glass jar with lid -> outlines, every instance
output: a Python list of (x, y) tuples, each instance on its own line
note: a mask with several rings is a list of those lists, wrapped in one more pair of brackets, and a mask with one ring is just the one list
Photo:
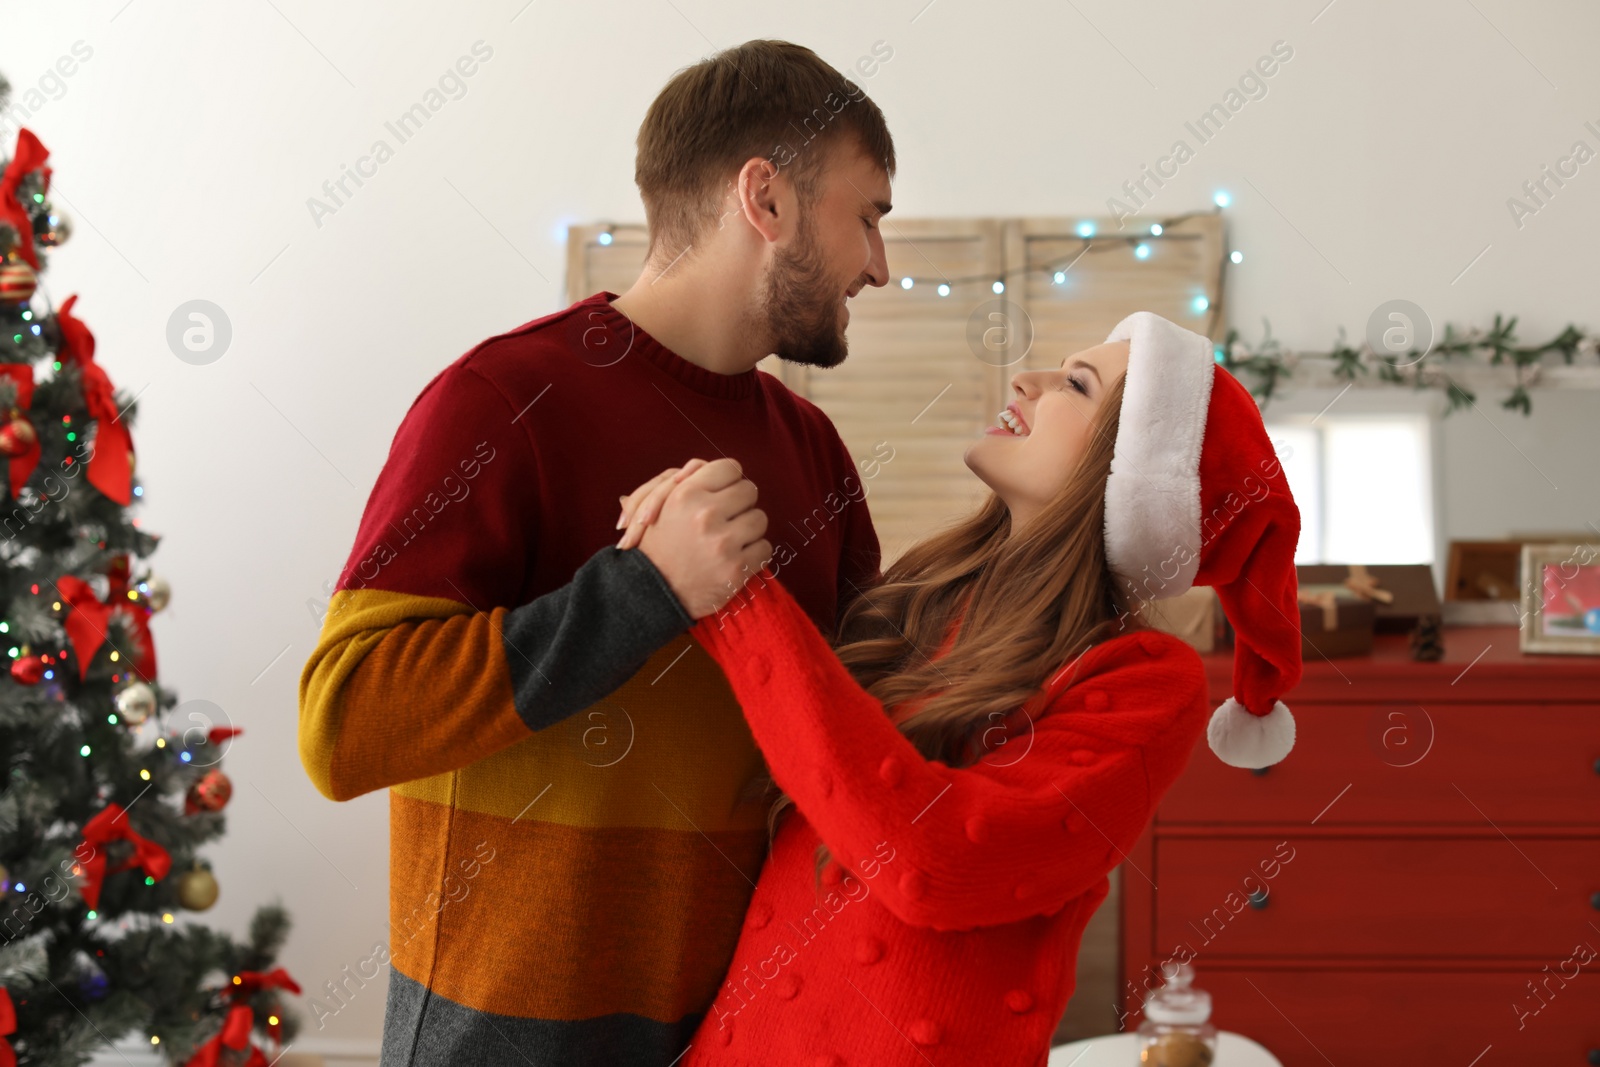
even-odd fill
[(1209, 993), (1193, 988), (1194, 970), (1188, 963), (1169, 961), (1162, 966), (1165, 983), (1146, 997), (1143, 1011), (1144, 1017), (1137, 1031), (1140, 1063), (1146, 1067), (1208, 1067), (1216, 1059), (1217, 1029), (1210, 1023), (1211, 997)]

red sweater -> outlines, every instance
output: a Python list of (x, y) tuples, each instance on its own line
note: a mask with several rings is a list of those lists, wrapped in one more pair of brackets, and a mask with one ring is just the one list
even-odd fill
[[(1175, 637), (1147, 629), (1108, 639), (1065, 666), (987, 742), (985, 759), (960, 769), (922, 758), (878, 702), (857, 684), (783, 585), (765, 571), (746, 586), (744, 607), (700, 620), (690, 632), (722, 666), (775, 780), (795, 801), (759, 879), (728, 976), (683, 1060), (683, 1067), (851, 1067), (1042, 1066), (1055, 1028), (1074, 986), (1076, 954), (1085, 924), (1109, 891), (1108, 872), (1126, 856), (1203, 733), (1209, 709), (1199, 654)], [(834, 855), (816, 893), (813, 855), (820, 838)]]

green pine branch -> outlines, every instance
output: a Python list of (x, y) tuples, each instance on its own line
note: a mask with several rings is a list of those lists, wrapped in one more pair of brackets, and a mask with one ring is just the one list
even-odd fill
[[(1525, 371), (1542, 363), (1546, 355), (1559, 354), (1567, 365), (1572, 365), (1581, 351), (1600, 349), (1600, 339), (1569, 325), (1553, 338), (1536, 345), (1518, 344), (1515, 332), (1517, 318), (1496, 314), (1490, 329), (1459, 334), (1453, 325), (1446, 323), (1441, 339), (1426, 353), (1415, 349), (1396, 359), (1373, 356), (1369, 349), (1350, 346), (1342, 326), (1330, 351), (1299, 353), (1299, 357), (1323, 357), (1331, 360), (1333, 378), (1350, 383), (1375, 368), (1377, 380), (1396, 385), (1410, 384), (1415, 389), (1442, 388), (1447, 398), (1446, 414), (1474, 405), (1478, 397), (1439, 369), (1438, 364), (1482, 353), (1489, 365), (1509, 364), (1516, 370), (1516, 382), (1501, 407), (1531, 415), (1531, 396)], [(1218, 353), (1218, 363), (1245, 382), (1264, 407), (1278, 391), (1282, 382), (1293, 375), (1295, 361), (1272, 335), (1269, 322), (1264, 318), (1262, 338), (1253, 344), (1243, 341), (1236, 329), (1230, 328)], [(1424, 361), (1439, 356), (1433, 373), (1424, 373)]]

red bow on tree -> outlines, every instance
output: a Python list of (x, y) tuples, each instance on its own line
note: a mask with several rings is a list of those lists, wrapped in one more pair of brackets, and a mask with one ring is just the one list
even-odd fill
[(131, 437), (114, 400), (114, 388), (104, 368), (94, 361), (95, 341), (88, 327), (70, 313), (78, 297), (75, 293), (62, 304), (55, 316), (62, 337), (60, 356), (75, 362), (79, 368), (87, 412), (97, 425), (94, 449), (87, 470), (89, 480), (107, 497), (125, 506), (131, 502), (131, 473), (133, 449)]
[[(248, 1003), (250, 997), (262, 990), (280, 988), (299, 995), (301, 988), (283, 967), (267, 972), (241, 971), (225, 991), (233, 1003), (219, 1033), (199, 1048), (186, 1067), (217, 1067), (224, 1049), (240, 1050), (249, 1045), (249, 1038), (254, 1022), (253, 1011)], [(264, 1066), (267, 1062), (255, 1045), (250, 1045), (251, 1052), (244, 1067)], [(277, 1026), (272, 1026), (274, 1040), (277, 1035)]]
[[(48, 157), (49, 152), (31, 131), (25, 128), (19, 131), (15, 152), (0, 181), (0, 222), (10, 223), (18, 234), (16, 249), (25, 261), (37, 271), (40, 266), (34, 246), (32, 220), (17, 194), (21, 183), (28, 174), (40, 168)], [(45, 186), (48, 190), (49, 171), (46, 167)]]
[(130, 619), (141, 646), (127, 666), (147, 681), (153, 681), (156, 676), (156, 662), (153, 642), (148, 627), (148, 609), (134, 604), (124, 596), (109, 603), (102, 603), (87, 583), (73, 575), (64, 575), (56, 581), (56, 587), (63, 601), (70, 609), (63, 624), (77, 657), (81, 681), (85, 679), (90, 662), (107, 636), (107, 625), (112, 613), (120, 613)]
[(242, 971), (236, 976), (237, 980), (230, 988), (234, 999), (247, 998), (262, 990), (273, 989), (284, 989), (293, 994), (300, 995), (301, 989), (284, 968), (278, 967), (269, 972)]
[[(89, 859), (79, 861), (84, 880), (80, 892), (89, 909), (95, 909), (105, 876), (137, 866), (141, 867), (149, 877), (159, 880), (167, 875), (171, 865), (170, 855), (162, 846), (136, 833), (130, 826), (120, 805), (111, 803), (83, 826), (84, 845), (90, 853)], [(133, 854), (118, 866), (108, 869), (104, 847), (117, 840), (128, 841), (134, 848)]]
[[(249, 1024), (247, 1019), (244, 1038), (236, 1045), (227, 1043), (224, 1039), (237, 1009), (230, 1013), (229, 1021), (223, 1031), (199, 1047), (185, 1067), (217, 1067), (221, 1064), (224, 1045), (234, 1050), (243, 1049), (248, 1041)], [(250, 1052), (241, 1067), (270, 1067), (270, 1063), (256, 1046), (250, 1044)]]
[[(40, 446), (35, 433), (35, 439), (26, 451), (9, 459), (8, 466), (8, 491), (12, 497), (27, 481), (37, 466), (40, 456)], [(29, 363), (0, 364), (0, 374), (10, 378), (16, 382), (16, 395), (15, 406), (25, 413), (31, 406), (35, 383), (33, 368)]]
[(16, 1055), (9, 1042), (9, 1036), (17, 1030), (15, 1010), (8, 991), (0, 986), (0, 1067), (16, 1067), (17, 1061)]

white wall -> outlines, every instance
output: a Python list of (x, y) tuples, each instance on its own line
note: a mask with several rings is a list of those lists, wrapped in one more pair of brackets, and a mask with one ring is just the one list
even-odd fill
[[(1341, 324), (1358, 336), (1375, 305), (1400, 296), (1420, 303), (1438, 323), (1487, 324), (1496, 309), (1520, 315), (1523, 336), (1542, 339), (1571, 321), (1594, 328), (1600, 162), (1589, 163), (1534, 217), (1514, 226), (1505, 201), (1580, 138), (1600, 149), (1600, 73), (1592, 61), (1600, 10), (1581, 2), (1335, 0), (977, 5), (961, 0), (746, 5), (723, 0), (633, 0), (596, 6), (519, 1), (334, 5), (303, 0), (94, 0), (60, 5), (5, 0), (0, 66), (20, 94), (81, 39), (94, 53), (29, 123), (52, 150), (59, 204), (77, 221), (77, 237), (54, 257), (48, 285), (57, 302), (75, 291), (115, 382), (141, 397), (136, 437), (147, 527), (165, 536), (154, 561), (174, 582), (174, 604), (155, 624), (164, 679), (184, 696), (215, 700), (247, 731), (227, 763), (237, 785), (227, 840), (213, 851), (224, 897), (210, 918), (240, 928), (255, 901), (279, 894), (297, 917), (285, 963), (312, 990), (386, 936), (386, 811), (382, 795), (334, 806), (314, 793), (295, 758), (296, 677), (318, 634), (307, 604), (338, 571), (395, 426), (422, 383), (476, 340), (561, 307), (564, 222), (643, 219), (632, 181), (633, 137), (646, 105), (669, 74), (713, 49), (762, 35), (798, 40), (844, 68), (885, 40), (895, 55), (865, 86), (890, 119), (900, 157), (896, 216), (1095, 213), (1280, 39), (1294, 56), (1152, 202), (1159, 213), (1204, 207), (1218, 186), (1232, 191), (1231, 234), (1247, 258), (1229, 277), (1233, 321), (1254, 338), (1263, 315), (1293, 348), (1327, 347)], [(1600, 393), (1536, 394), (1531, 421), (1486, 409), (1445, 424), (1441, 492), (1443, 536), (1494, 536), (1509, 526), (1569, 526), (1600, 517), (1593, 457)], [(494, 53), (445, 107), (338, 211), (316, 226), (305, 202), (376, 139), (479, 39)], [(235, 330), (231, 350), (209, 367), (179, 362), (164, 342), (172, 309), (196, 297), (222, 305)], [(381, 1026), (382, 989), (373, 986), (313, 1037), (368, 1042)]]

